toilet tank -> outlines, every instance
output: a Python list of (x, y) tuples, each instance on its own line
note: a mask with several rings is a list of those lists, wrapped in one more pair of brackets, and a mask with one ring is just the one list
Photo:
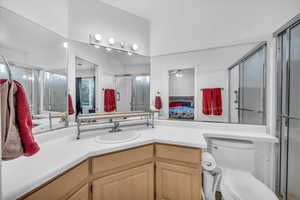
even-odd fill
[(254, 144), (250, 141), (235, 140), (223, 139), (219, 139), (211, 138), (209, 141), (209, 150), (212, 154), (217, 162), (217, 166), (234, 169), (238, 169), (252, 173), (254, 172), (255, 156), (254, 154), (255, 152)]

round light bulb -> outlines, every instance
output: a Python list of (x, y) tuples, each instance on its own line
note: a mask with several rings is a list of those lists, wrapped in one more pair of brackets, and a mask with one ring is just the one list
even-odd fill
[(128, 55), (130, 56), (134, 55), (130, 52), (128, 52)]
[(96, 41), (100, 42), (102, 39), (102, 35), (100, 34), (95, 34), (95, 36), (94, 36)]
[(68, 48), (68, 42), (63, 42), (63, 46), (64, 48)]
[(121, 41), (120, 44), (121, 48), (125, 48), (126, 44), (124, 41)]
[(137, 51), (139, 47), (138, 46), (137, 44), (133, 44), (132, 46), (132, 50)]
[(115, 43), (115, 39), (111, 37), (112, 38), (109, 38), (108, 42), (110, 45), (114, 45)]

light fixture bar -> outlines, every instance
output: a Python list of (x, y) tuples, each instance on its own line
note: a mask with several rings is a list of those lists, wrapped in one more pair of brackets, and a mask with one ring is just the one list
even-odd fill
[(91, 45), (97, 48), (101, 47), (105, 49), (110, 49), (110, 51), (120, 51), (128, 54), (129, 55), (139, 55), (143, 56), (137, 52), (137, 50), (135, 51), (131, 49), (126, 48), (122, 48), (120, 43), (120, 47), (119, 48), (116, 44), (118, 43), (115, 42), (115, 45), (111, 45), (101, 44), (101, 40), (100, 42), (97, 42), (95, 39), (95, 35), (90, 34), (89, 37), (89, 45)]

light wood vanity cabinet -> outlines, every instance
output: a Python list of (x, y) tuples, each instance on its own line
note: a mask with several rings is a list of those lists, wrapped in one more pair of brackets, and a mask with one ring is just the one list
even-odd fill
[(201, 182), (201, 150), (196, 148), (181, 147), (173, 145), (157, 144), (151, 144), (117, 152), (107, 154), (90, 158), (84, 162), (71, 169), (21, 198), (23, 200), (96, 200), (200, 200)]
[(182, 166), (166, 163), (160, 162), (156, 162), (156, 186), (157, 200), (199, 200), (200, 194), (200, 178), (201, 178), (199, 169)]
[(93, 181), (93, 200), (154, 200), (154, 170), (153, 163), (150, 164), (147, 164), (142, 166), (131, 169), (126, 170), (119, 173), (107, 176)]
[(85, 185), (76, 192), (69, 197), (68, 200), (88, 200), (89, 198), (89, 185), (87, 184)]

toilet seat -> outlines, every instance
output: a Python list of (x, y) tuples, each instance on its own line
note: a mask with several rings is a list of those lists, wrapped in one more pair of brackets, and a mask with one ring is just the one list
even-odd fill
[(220, 189), (224, 200), (278, 200), (278, 199), (274, 193), (265, 185), (257, 179), (249, 172), (239, 170), (231, 169), (223, 169), (222, 172), (222, 179), (220, 183)]

